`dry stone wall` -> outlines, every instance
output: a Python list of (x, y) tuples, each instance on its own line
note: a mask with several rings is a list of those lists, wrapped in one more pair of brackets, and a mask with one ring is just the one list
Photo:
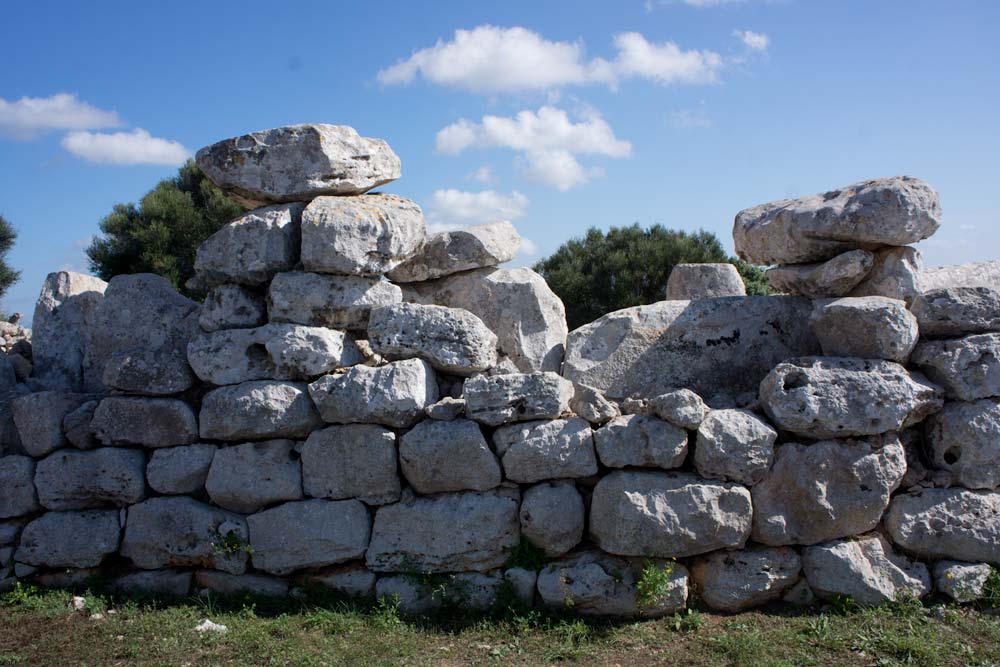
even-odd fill
[[(386, 144), (337, 125), (300, 125), (232, 138), (199, 151), (198, 164), (217, 185), (254, 209), (230, 223), (200, 246), (194, 282), (209, 292), (202, 304), (183, 297), (156, 275), (122, 275), (109, 281), (65, 272), (49, 275), (37, 304), (33, 336), (12, 331), (0, 360), (0, 589), (22, 580), (70, 586), (100, 572), (121, 590), (183, 596), (203, 591), (286, 595), (311, 582), (351, 596), (394, 597), (408, 613), (427, 613), (447, 603), (486, 610), (500, 598), (596, 615), (647, 617), (677, 612), (695, 601), (727, 613), (782, 599), (797, 604), (845, 595), (870, 604), (935, 592), (963, 602), (977, 598), (1000, 555), (1000, 274), (993, 263), (923, 271), (914, 243), (934, 233), (942, 218), (936, 192), (910, 176), (863, 182), (820, 195), (764, 204), (736, 215), (736, 251), (749, 262), (773, 265), (767, 275), (780, 296), (748, 297), (731, 265), (680, 266), (665, 288), (669, 300), (614, 312), (568, 333), (561, 301), (532, 270), (499, 268), (517, 253), (518, 233), (506, 222), (428, 235), (419, 206), (399, 196), (367, 192), (400, 176), (399, 160)], [(650, 566), (668, 573), (649, 585)]]

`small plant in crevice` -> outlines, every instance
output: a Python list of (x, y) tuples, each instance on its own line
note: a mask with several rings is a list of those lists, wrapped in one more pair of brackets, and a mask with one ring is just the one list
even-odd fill
[(685, 633), (696, 631), (703, 625), (704, 621), (701, 616), (700, 612), (692, 608), (688, 608), (683, 611), (675, 614), (670, 624), (671, 628), (676, 632)]
[(248, 540), (235, 532), (232, 531), (224, 533), (217, 532), (212, 542), (212, 551), (217, 555), (224, 556), (242, 553), (249, 555), (253, 554), (253, 549)]
[(668, 593), (672, 583), (672, 577), (676, 560), (672, 558), (666, 565), (661, 565), (648, 558), (644, 562), (641, 573), (636, 585), (637, 595), (637, 602), (640, 608), (649, 608), (654, 606)]
[(995, 609), (1000, 608), (1000, 569), (993, 567), (983, 587), (981, 602), (985, 607)]
[(507, 562), (505, 568), (519, 568), (531, 571), (540, 571), (550, 560), (543, 549), (534, 544), (527, 538), (522, 535), (518, 544), (510, 549)]

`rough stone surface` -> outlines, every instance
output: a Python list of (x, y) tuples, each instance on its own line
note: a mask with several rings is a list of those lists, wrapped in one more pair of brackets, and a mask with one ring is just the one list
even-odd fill
[(491, 450), (478, 424), (469, 420), (457, 419), (453, 421), (423, 421), (401, 436), (399, 450), (400, 467), (404, 476), (416, 492), (426, 494), (467, 490), (485, 491), (499, 486), (502, 480), (501, 468), (498, 460)]
[(428, 236), (422, 248), (413, 256), (388, 272), (388, 278), (394, 282), (406, 283), (427, 281), (463, 271), (495, 266), (512, 260), (520, 247), (521, 239), (515, 227), (506, 220), (432, 234)]
[(36, 466), (35, 462), (31, 457), (16, 455), (0, 457), (0, 519), (22, 516), (33, 513), (40, 508), (33, 480)]
[(1000, 285), (997, 290), (987, 287), (957, 287), (933, 289), (926, 291), (913, 300), (912, 311), (918, 321), (921, 337), (958, 337), (967, 335), (1000, 331)]
[(330, 426), (313, 432), (300, 448), (304, 490), (306, 495), (318, 498), (341, 499), (356, 498), (370, 505), (379, 505), (399, 501), (401, 486), (397, 472), (396, 437), (393, 432), (380, 426), (364, 424)]
[(217, 388), (205, 395), (200, 414), (200, 436), (206, 439), (234, 441), (289, 437), (304, 437), (323, 424), (321, 419), (308, 393), (308, 387), (305, 383), (272, 381), (252, 381), (236, 385)]
[(595, 387), (610, 398), (619, 400), (632, 396), (654, 397), (682, 386), (709, 397), (724, 386), (736, 393), (755, 391), (761, 379), (778, 363), (792, 357), (818, 353), (819, 345), (807, 324), (812, 302), (800, 297), (732, 297), (718, 299), (690, 301), (667, 301), (615, 311), (573, 331), (569, 336), (563, 374), (567, 379)]
[(179, 399), (111, 396), (102, 400), (95, 411), (91, 426), (96, 438), (105, 445), (118, 446), (143, 446), (153, 448), (189, 444), (196, 442), (198, 437), (198, 420), (190, 406)]
[(1000, 399), (984, 399), (973, 402), (957, 402), (947, 403), (942, 411), (930, 417), (925, 423), (926, 450), (932, 464), (936, 468), (949, 471), (957, 483), (970, 489), (991, 489), (1000, 486)]
[(797, 552), (789, 548), (772, 548), (755, 547), (737, 551), (718, 551), (697, 560), (691, 568), (691, 576), (703, 601), (711, 608), (728, 612), (736, 612), (766, 603), (779, 598), (800, 579), (801, 561)]
[(770, 268), (766, 271), (766, 277), (771, 287), (779, 293), (805, 296), (811, 298), (822, 298), (846, 296), (867, 276), (874, 264), (875, 254), (864, 250), (852, 250), (820, 263), (777, 266)]
[(811, 544), (862, 533), (875, 527), (888, 504), (891, 492), (899, 486), (906, 469), (905, 453), (897, 435), (891, 435), (867, 440), (830, 440), (810, 444), (786, 443), (776, 447), (774, 464), (764, 479), (753, 487), (753, 540), (766, 545)]
[(107, 283), (95, 277), (64, 271), (49, 274), (45, 280), (34, 311), (32, 335), (32, 352), (33, 374), (43, 385), (68, 391), (100, 390), (102, 368), (93, 368), (92, 362), (86, 355), (87, 344), (95, 321), (98, 307), (103, 300)]
[(89, 510), (78, 512), (49, 512), (27, 524), (21, 534), (20, 543), (14, 556), (17, 562), (34, 566), (55, 568), (66, 567), (85, 568), (99, 565), (107, 555), (115, 553), (119, 549), (121, 529), (118, 510)]
[(960, 603), (971, 602), (982, 597), (984, 593), (985, 585), (992, 572), (991, 565), (984, 563), (968, 563), (946, 560), (942, 560), (934, 564), (933, 570), (934, 586), (937, 591)]
[(778, 433), (763, 420), (748, 410), (724, 409), (710, 412), (698, 429), (694, 457), (695, 468), (702, 477), (734, 481), (751, 486), (762, 480), (769, 470), (773, 458), (774, 444)]
[(892, 247), (881, 249), (875, 252), (875, 258), (873, 266), (867, 277), (848, 294), (853, 297), (880, 296), (898, 299), (910, 304), (924, 290), (922, 257), (919, 251), (911, 247)]
[(355, 598), (374, 598), (376, 587), (376, 575), (365, 567), (354, 565), (349, 565), (308, 575), (308, 582), (319, 584), (342, 595)]
[(947, 398), (968, 401), (1000, 395), (1000, 333), (990, 333), (949, 340), (934, 340), (922, 341), (917, 347), (911, 359), (926, 374), (929, 379), (942, 387)]
[(742, 278), (734, 265), (729, 263), (702, 263), (698, 264), (677, 264), (670, 273), (666, 288), (666, 300), (686, 300), (746, 295), (746, 289)]
[(92, 400), (82, 404), (63, 418), (62, 430), (67, 440), (78, 449), (85, 450), (93, 449), (99, 445), (92, 427), (93, 418), (100, 401)]
[(397, 179), (400, 175), (400, 160), (385, 141), (361, 136), (350, 126), (323, 124), (301, 124), (259, 131), (225, 140), (199, 150), (195, 161), (209, 179), (229, 195), (250, 208), (270, 202), (307, 201), (319, 195), (350, 195), (359, 194)]
[(145, 470), (147, 458), (142, 450), (116, 448), (100, 448), (89, 451), (66, 450), (55, 452), (38, 462), (34, 479), (40, 504), (49, 510), (70, 510), (87, 509), (108, 506), (125, 507), (143, 500), (146, 494)]
[(428, 614), (440, 608), (442, 604), (442, 600), (435, 596), (431, 586), (422, 586), (418, 579), (412, 576), (405, 575), (383, 576), (378, 579), (376, 585), (376, 596), (378, 600), (393, 603), (404, 614), (415, 616)]
[(287, 581), (273, 577), (254, 574), (244, 574), (238, 575), (208, 570), (202, 570), (195, 573), (195, 583), (199, 590), (207, 590), (223, 595), (251, 595), (267, 597), (285, 597), (288, 593), (289, 585)]
[(1000, 491), (972, 491), (959, 488), (923, 489), (915, 493), (895, 496), (884, 518), (884, 524), (894, 544), (917, 556), (932, 559), (949, 559), (973, 562), (988, 562), (1000, 567)]
[(379, 279), (359, 276), (338, 276), (299, 272), (278, 273), (271, 283), (268, 294), (268, 314), (271, 322), (284, 322), (351, 330), (367, 330), (371, 310), (375, 307), (401, 302), (402, 290), (397, 286)]
[(210, 466), (218, 448), (211, 444), (197, 444), (187, 446), (159, 449), (153, 452), (146, 469), (147, 482), (152, 489), (162, 494), (197, 494), (204, 489)]
[(701, 398), (694, 392), (688, 389), (677, 389), (666, 392), (649, 400), (649, 410), (658, 417), (684, 429), (697, 430), (709, 412), (709, 408)]
[(836, 357), (854, 357), (866, 359), (884, 359), (905, 364), (917, 342), (919, 334), (917, 320), (907, 309), (903, 301), (882, 297), (846, 297), (837, 299), (817, 301), (810, 319), (811, 326), (820, 343), (824, 355)]
[(443, 421), (452, 421), (465, 414), (465, 400), (461, 398), (453, 398), (450, 396), (445, 396), (435, 403), (426, 407), (424, 411), (427, 416), (431, 419)]
[(263, 325), (267, 322), (267, 307), (263, 298), (247, 288), (237, 284), (226, 283), (217, 286), (208, 291), (199, 314), (199, 324), (204, 332), (211, 332), (226, 329), (251, 328)]
[(509, 584), (518, 602), (527, 607), (531, 607), (534, 603), (537, 581), (537, 572), (523, 568), (515, 567), (506, 570), (503, 575), (504, 581)]
[(594, 424), (604, 424), (621, 415), (618, 406), (604, 398), (600, 392), (592, 387), (576, 384), (573, 397), (569, 403), (570, 410), (578, 416)]
[(192, 573), (187, 571), (161, 570), (153, 570), (149, 571), (136, 571), (115, 578), (111, 583), (112, 587), (127, 594), (138, 595), (155, 595), (176, 598), (187, 597), (191, 589)]
[(401, 502), (379, 508), (375, 516), (370, 546), (365, 557), (368, 567), (377, 572), (389, 572), (416, 568), (422, 572), (443, 572), (488, 571), (501, 566), (507, 561), (509, 550), (519, 543), (518, 497), (503, 491), (453, 493), (430, 497), (405, 496)]
[(706, 481), (688, 473), (668, 473), (637, 471), (616, 471), (602, 478), (594, 489), (591, 502), (590, 534), (600, 548), (612, 554), (643, 557), (685, 557), (724, 548), (741, 548), (751, 533), (751, 492), (737, 484)]
[(532, 483), (547, 479), (556, 479), (586, 477), (596, 474), (598, 470), (593, 441), (593, 433), (588, 421), (578, 418), (530, 422), (500, 427), (492, 437), (497, 454), (501, 456), (506, 479), (520, 483)]
[(438, 401), (439, 395), (434, 372), (426, 362), (418, 358), (390, 363), (382, 367), (355, 366), (343, 374), (323, 376), (309, 385), (309, 393), (323, 420), (330, 423), (371, 423), (400, 428), (408, 427), (424, 416), (424, 408)]
[(21, 396), (11, 401), (11, 412), (19, 434), (21, 445), (26, 453), (34, 457), (41, 457), (66, 445), (67, 441), (62, 430), (62, 423), (65, 416), (79, 407), (87, 399), (85, 395), (55, 391), (42, 391)]
[(363, 504), (356, 500), (333, 501), (315, 499), (289, 503), (247, 517), (253, 567), (277, 575), (285, 575), (296, 570), (332, 565), (361, 557), (365, 554), (369, 541), (371, 525), (368, 512)]
[(548, 557), (558, 557), (575, 547), (582, 539), (585, 527), (585, 515), (583, 499), (573, 483), (569, 481), (542, 482), (526, 489), (523, 494), (519, 515), (522, 536), (538, 547), (544, 550)]
[(803, 569), (810, 587), (821, 599), (847, 595), (857, 604), (873, 605), (896, 601), (901, 598), (911, 596), (922, 597), (930, 592), (930, 577), (926, 566), (894, 553), (888, 541), (879, 534), (850, 539), (840, 540), (824, 544), (805, 548), (802, 554)]
[(303, 204), (285, 204), (252, 210), (227, 224), (201, 244), (196, 253), (195, 263), (196, 283), (207, 286), (231, 283), (249, 286), (265, 285), (279, 272), (291, 270), (298, 262), (300, 243), (300, 224), (303, 208)]
[(804, 357), (780, 363), (760, 383), (760, 403), (771, 420), (779, 429), (814, 439), (873, 435), (901, 429), (919, 422), (943, 407), (942, 391), (918, 373), (910, 373), (900, 365), (892, 361), (840, 358)]
[(941, 222), (941, 209), (938, 195), (928, 184), (917, 178), (901, 176), (859, 182), (828, 192), (795, 199), (785, 199), (743, 210), (736, 216), (733, 233), (736, 252), (743, 259), (754, 264), (793, 264), (826, 260), (853, 249), (872, 249), (881, 246), (901, 246), (928, 238), (937, 230)]
[(987, 287), (1000, 291), (1000, 260), (983, 262), (976, 262), (957, 265), (934, 267), (924, 270), (922, 277), (924, 290), (955, 287)]
[(464, 394), (466, 402), (466, 413), (469, 418), (482, 423), (494, 426), (510, 422), (540, 419), (555, 419), (570, 411), (569, 404), (575, 393), (574, 384), (552, 372), (518, 373), (493, 376), (476, 376), (465, 381)]
[(181, 393), (191, 388), (195, 379), (186, 359), (171, 350), (163, 351), (152, 351), (138, 349), (116, 353), (107, 360), (102, 378), (104, 383), (108, 388), (134, 394), (154, 396), (167, 396)]
[(215, 454), (206, 479), (205, 487), (212, 502), (226, 509), (248, 514), (279, 501), (296, 500), (302, 498), (302, 476), (298, 456), (294, 453), (295, 443), (289, 440), (272, 440), (220, 448)]
[(658, 418), (640, 415), (624, 415), (612, 420), (593, 434), (596, 450), (602, 464), (611, 468), (623, 468), (628, 466), (653, 467), (668, 469), (682, 466), (688, 452), (688, 435), (686, 431)]

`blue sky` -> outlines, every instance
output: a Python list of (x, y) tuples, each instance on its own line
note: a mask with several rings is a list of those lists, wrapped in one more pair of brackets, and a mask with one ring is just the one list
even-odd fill
[(742, 208), (781, 197), (805, 195), (875, 176), (909, 174), (925, 178), (941, 192), (945, 222), (936, 237), (919, 245), (929, 265), (1000, 258), (1000, 3), (920, 0), (620, 0), (616, 2), (199, 2), (35, 2), (6, 5), (0, 35), (8, 64), (0, 71), (0, 210), (21, 233), (10, 262), (25, 273), (1, 306), (29, 317), (46, 272), (61, 269), (87, 270), (83, 249), (115, 202), (135, 201), (160, 179), (175, 173), (177, 162), (207, 143), (249, 131), (299, 122), (348, 123), (364, 135), (386, 138), (402, 159), (404, 177), (385, 189), (416, 199), (434, 227), (509, 218), (528, 241), (519, 263), (531, 263), (591, 226), (663, 223), (671, 228), (713, 230), (731, 250), (731, 219)]

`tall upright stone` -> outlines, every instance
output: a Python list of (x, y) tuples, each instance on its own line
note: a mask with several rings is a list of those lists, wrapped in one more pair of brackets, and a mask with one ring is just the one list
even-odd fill
[(95, 390), (102, 388), (101, 377), (102, 369), (93, 369), (86, 353), (98, 310), (108, 284), (98, 278), (68, 271), (49, 273), (44, 283), (34, 313), (32, 338), (33, 364), (33, 376), (50, 388), (72, 391)]

